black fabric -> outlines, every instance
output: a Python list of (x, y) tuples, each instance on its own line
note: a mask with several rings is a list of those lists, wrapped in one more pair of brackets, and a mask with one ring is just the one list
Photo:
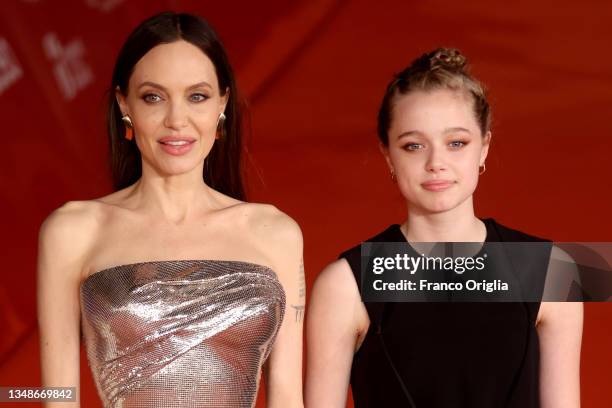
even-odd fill
[[(539, 343), (535, 325), (540, 303), (365, 303), (370, 320), (370, 326), (362, 345), (354, 356), (351, 374), (351, 383), (355, 408), (386, 407), (410, 407), (411, 403), (402, 388), (403, 383), (417, 408), (532, 408), (539, 407)], [(485, 219), (487, 242), (537, 242), (545, 240), (502, 226), (491, 219)], [(359, 245), (341, 254), (349, 263), (358, 285), (361, 286), (360, 269), (361, 250)], [(367, 241), (374, 242), (406, 242), (398, 225), (393, 225)], [(384, 344), (392, 364), (385, 355)], [(545, 270), (547, 263), (543, 262), (540, 268)]]

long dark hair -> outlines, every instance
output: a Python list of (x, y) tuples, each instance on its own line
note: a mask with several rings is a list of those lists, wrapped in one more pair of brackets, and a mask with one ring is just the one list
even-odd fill
[(119, 190), (136, 182), (142, 175), (141, 156), (135, 143), (125, 139), (125, 127), (121, 119), (122, 114), (115, 97), (116, 87), (127, 96), (129, 80), (135, 65), (149, 50), (158, 45), (183, 40), (195, 45), (212, 61), (217, 75), (219, 90), (223, 96), (228, 89), (230, 93), (225, 112), (224, 135), (215, 142), (204, 164), (203, 179), (208, 186), (220, 192), (241, 200), (246, 197), (242, 181), (241, 166), (242, 145), (241, 136), (241, 107), (233, 72), (223, 46), (214, 30), (205, 20), (197, 16), (182, 13), (164, 12), (146, 19), (129, 35), (118, 55), (113, 72), (111, 86), (108, 97), (107, 126), (110, 149), (110, 162), (114, 189)]

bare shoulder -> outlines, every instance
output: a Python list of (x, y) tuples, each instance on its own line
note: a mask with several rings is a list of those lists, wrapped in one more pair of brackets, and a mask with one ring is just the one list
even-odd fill
[(39, 264), (54, 264), (57, 260), (61, 260), (65, 263), (75, 264), (84, 259), (96, 235), (96, 231), (103, 222), (104, 216), (104, 205), (94, 201), (70, 201), (55, 210), (45, 219), (40, 228), (39, 235)]
[[(355, 351), (359, 348), (368, 329), (370, 321), (349, 263), (345, 259), (341, 258), (327, 265), (318, 275), (313, 286), (310, 301), (309, 312), (310, 316), (324, 315), (333, 320), (332, 324), (336, 329), (340, 327), (347, 328), (355, 335)], [(330, 310), (335, 312), (329, 315)]]
[(269, 241), (282, 241), (286, 239), (293, 240), (297, 239), (301, 242), (302, 235), (299, 226), (293, 219), (273, 205), (265, 203), (258, 203), (241, 201), (219, 192), (215, 190), (211, 190), (217, 200), (224, 209), (226, 216), (234, 222), (241, 226), (246, 226), (248, 230), (254, 234), (258, 240)]
[(41, 235), (45, 236), (60, 237), (66, 235), (73, 235), (80, 232), (81, 230), (93, 227), (101, 214), (101, 204), (94, 201), (69, 201), (52, 212), (44, 221), (41, 226)]
[(249, 229), (256, 238), (258, 240), (272, 246), (275, 249), (291, 249), (289, 248), (301, 249), (302, 245), (302, 232), (297, 222), (274, 206), (269, 204), (253, 203), (243, 203), (237, 206), (237, 210), (243, 218), (244, 217)]
[(297, 240), (301, 242), (302, 238), (302, 233), (300, 228), (296, 221), (286, 214), (274, 206), (269, 204), (256, 204), (254, 209), (257, 213), (257, 217), (253, 218), (254, 223), (253, 226), (257, 232), (269, 235), (271, 239), (278, 241), (293, 240)]
[(349, 264), (343, 257), (327, 265), (317, 276), (313, 284), (311, 302), (322, 302), (330, 305), (335, 304), (342, 307), (347, 307), (347, 305), (355, 305), (361, 303), (361, 298), (357, 284)]
[(256, 203), (242, 203), (235, 206), (233, 215), (245, 228), (253, 245), (262, 253), (282, 280), (287, 279), (293, 280), (294, 275), (299, 277), (302, 271), (303, 239), (300, 227), (293, 219), (272, 205)]
[(299, 274), (303, 274), (303, 244), (303, 238), (301, 230), (298, 224), (290, 217), (272, 205), (266, 204), (252, 204), (253, 217), (250, 220), (250, 229), (257, 240), (263, 244), (262, 249), (282, 274), (285, 269), (290, 275)]
[(318, 275), (314, 284), (313, 293), (318, 292), (322, 294), (329, 292), (335, 295), (341, 296), (344, 298), (348, 297), (355, 298), (359, 298), (359, 290), (353, 274), (349, 264), (343, 257), (326, 266)]
[(85, 244), (89, 238), (94, 238), (101, 227), (105, 225), (113, 215), (116, 210), (123, 207), (126, 198), (130, 195), (134, 188), (134, 184), (121, 190), (116, 191), (104, 196), (90, 200), (86, 200), (70, 201), (53, 211), (45, 220), (41, 226), (41, 238), (50, 235), (60, 239), (63, 235), (71, 241), (77, 238), (82, 239)]

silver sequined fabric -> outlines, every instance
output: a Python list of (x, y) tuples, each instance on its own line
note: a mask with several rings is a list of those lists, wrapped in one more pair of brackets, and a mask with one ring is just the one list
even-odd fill
[(268, 356), (282, 321), (285, 309), (285, 293), (274, 272), (266, 267), (246, 262), (195, 260), (191, 261), (161, 261), (117, 266), (94, 273), (83, 281), (80, 291), (83, 334), (94, 379), (105, 407), (170, 407), (254, 407), (262, 365)]

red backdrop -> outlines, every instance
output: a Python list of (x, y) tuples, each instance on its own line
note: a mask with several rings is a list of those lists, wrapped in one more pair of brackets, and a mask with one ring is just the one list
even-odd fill
[[(376, 147), (375, 120), (379, 101), (390, 76), (424, 51), (441, 45), (458, 47), (472, 60), (474, 71), (490, 88), (494, 112), (494, 139), (486, 171), (477, 190), (476, 207), (479, 216), (491, 216), (510, 226), (559, 241), (611, 241), (612, 222), (609, 212), (612, 193), (608, 150), (611, 144), (612, 66), (611, 40), (612, 3), (601, 1), (567, 1), (463, 2), (435, 0), (426, 2), (313, 0), (256, 2), (80, 0), (9, 0), (0, 2), (0, 117), (4, 128), (0, 199), (2, 213), (0, 307), (0, 386), (40, 385), (35, 308), (35, 273), (37, 230), (46, 215), (65, 201), (97, 197), (110, 192), (104, 129), (104, 97), (117, 51), (130, 30), (142, 19), (163, 9), (183, 10), (202, 14), (217, 28), (228, 50), (241, 87), (250, 104), (252, 134), (249, 138), (248, 180), (251, 201), (271, 202), (295, 218), (304, 230), (307, 277), (310, 287), (318, 271), (341, 251), (405, 216), (401, 197), (392, 184)], [(584, 407), (610, 407), (610, 368), (612, 364), (612, 304), (587, 304), (582, 357), (582, 397)], [(83, 405), (100, 406), (83, 356)]]

